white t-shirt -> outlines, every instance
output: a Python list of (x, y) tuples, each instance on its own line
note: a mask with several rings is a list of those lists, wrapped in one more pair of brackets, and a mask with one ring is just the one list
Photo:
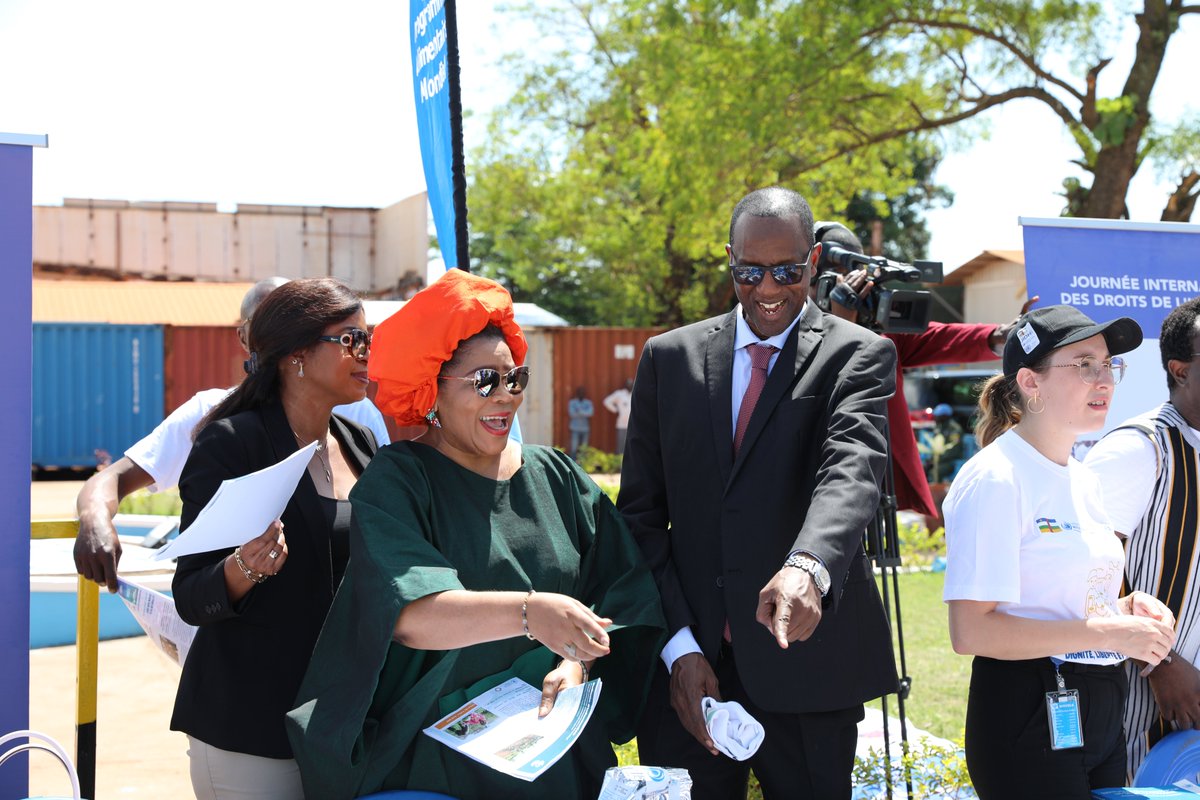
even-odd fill
[(631, 392), (623, 387), (616, 390), (604, 398), (603, 405), (609, 411), (617, 415), (616, 428), (627, 428), (631, 405)]
[[(1129, 427), (1111, 431), (1091, 448), (1084, 460), (1084, 465), (1097, 476), (1102, 487), (1105, 507), (1115, 530), (1127, 535), (1133, 533), (1144, 518), (1152, 496), (1157, 475), (1158, 455), (1156, 446), (1144, 432)], [(1193, 444), (1200, 441), (1200, 431), (1188, 427)]]
[[(997, 611), (1031, 619), (1081, 619), (1120, 613), (1116, 606), (1123, 576), (1124, 550), (1104, 512), (1097, 478), (1073, 458), (1066, 467), (1050, 461), (1011, 429), (968, 461), (953, 482), (943, 505), (948, 552), (944, 599), (997, 602)], [(1062, 660), (1104, 664), (1120, 663), (1122, 654), (1106, 651), (1083, 651), (1055, 655)]]
[[(233, 389), (210, 389), (199, 392), (174, 411), (149, 434), (125, 451), (125, 455), (150, 475), (154, 481), (147, 489), (153, 493), (177, 485), (192, 445), (194, 429), (207, 413), (224, 399)], [(390, 442), (381, 412), (366, 398), (355, 403), (334, 407), (333, 412), (371, 429), (380, 448)]]

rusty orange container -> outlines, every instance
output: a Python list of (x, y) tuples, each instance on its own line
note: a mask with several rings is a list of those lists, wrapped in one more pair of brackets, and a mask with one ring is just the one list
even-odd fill
[(650, 337), (662, 332), (664, 328), (631, 328), (572, 327), (543, 329), (553, 340), (553, 429), (555, 445), (567, 449), (570, 442), (567, 406), (577, 387), (582, 386), (595, 409), (591, 424), (589, 445), (611, 454), (616, 448), (616, 415), (603, 407), (603, 399), (634, 376), (643, 346)]
[(164, 414), (169, 414), (200, 390), (230, 387), (239, 383), (244, 375), (243, 365), (246, 355), (239, 344), (235, 326), (165, 326), (164, 345)]

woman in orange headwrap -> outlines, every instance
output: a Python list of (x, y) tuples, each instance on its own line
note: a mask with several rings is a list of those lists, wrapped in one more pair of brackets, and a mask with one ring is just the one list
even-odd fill
[[(335, 800), (395, 787), (439, 791), (463, 798), (506, 797), (595, 798), (604, 768), (615, 763), (610, 742), (631, 739), (664, 627), (656, 588), (613, 504), (569, 458), (554, 449), (511, 442), (508, 433), (531, 375), (522, 363), (528, 346), (513, 317), (511, 298), (497, 283), (453, 269), (375, 329), (370, 376), (380, 384), (375, 403), (401, 425), (427, 424), (425, 436), (381, 450), (352, 493), (355, 520), (350, 564), (288, 724), (307, 795)], [(599, 707), (574, 747), (532, 784), (483, 766), (420, 732), (482, 691), (515, 676), (542, 690), (542, 711), (549, 711), (560, 689), (586, 681), (589, 675), (604, 677)]]

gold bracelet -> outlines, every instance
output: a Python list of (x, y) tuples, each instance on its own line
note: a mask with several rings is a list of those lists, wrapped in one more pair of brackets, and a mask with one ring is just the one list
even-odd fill
[(527, 612), (529, 600), (536, 590), (530, 589), (523, 600), (521, 612), (522, 625), (524, 634), (530, 641), (537, 641), (535, 637), (531, 634), (528, 624)]
[(269, 576), (268, 574), (259, 572), (248, 567), (241, 558), (241, 549), (240, 546), (235, 549), (233, 554), (236, 564), (246, 579), (256, 584), (262, 584)]

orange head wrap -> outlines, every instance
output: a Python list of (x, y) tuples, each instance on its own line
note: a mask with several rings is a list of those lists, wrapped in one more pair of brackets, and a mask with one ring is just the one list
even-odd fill
[(382, 412), (393, 417), (400, 427), (426, 424), (426, 416), (436, 403), (439, 371), (444, 363), (451, 359), (460, 342), (493, 324), (502, 330), (517, 366), (524, 362), (528, 346), (521, 330), (515, 321), (512, 300), (507, 290), (494, 281), (457, 269), (450, 269), (435, 282), (419, 292), (398, 311), (375, 328), (368, 368), (370, 378), (379, 384), (375, 402)]

